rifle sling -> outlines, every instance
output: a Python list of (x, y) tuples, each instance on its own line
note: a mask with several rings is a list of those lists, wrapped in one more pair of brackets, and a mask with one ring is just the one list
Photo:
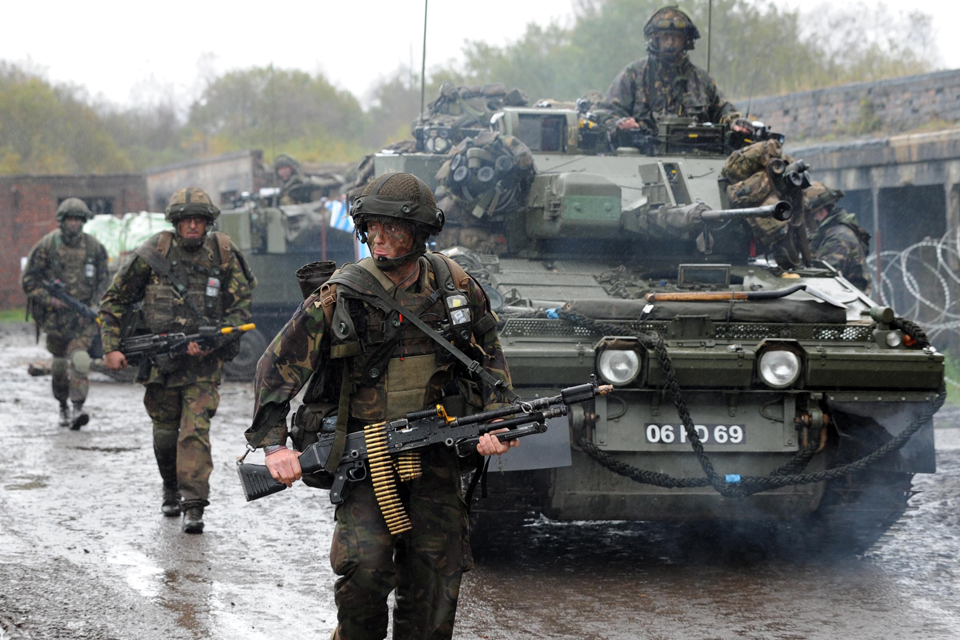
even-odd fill
[[(499, 380), (486, 371), (477, 361), (472, 359), (419, 319), (416, 314), (412, 314), (389, 296), (377, 279), (363, 270), (354, 270), (357, 275), (362, 274), (367, 277), (369, 283), (367, 287), (368, 292), (375, 296), (391, 309), (401, 315), (405, 320), (409, 320), (412, 324), (456, 358), (486, 384), (498, 390), (507, 398), (511, 400), (519, 397), (509, 389)], [(377, 283), (374, 287), (372, 283)]]
[(351, 383), (346, 359), (341, 359), (341, 387), (338, 410), (334, 441), (329, 455), (324, 465), (325, 470), (332, 474), (336, 472), (341, 460), (345, 446), (350, 399)]

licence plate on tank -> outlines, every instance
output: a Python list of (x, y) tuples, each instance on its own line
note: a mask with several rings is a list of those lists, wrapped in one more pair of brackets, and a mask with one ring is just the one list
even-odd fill
[[(746, 439), (744, 425), (730, 424), (722, 425), (718, 424), (704, 425), (697, 424), (695, 428), (698, 436), (703, 444), (718, 445), (728, 444), (733, 445), (745, 444)], [(662, 424), (648, 423), (645, 427), (645, 434), (646, 442), (650, 444), (689, 444), (689, 439), (682, 424)]]

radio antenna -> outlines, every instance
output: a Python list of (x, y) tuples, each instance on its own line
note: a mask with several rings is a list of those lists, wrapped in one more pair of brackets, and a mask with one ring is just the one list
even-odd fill
[(426, 60), (427, 26), (427, 20), (428, 0), (424, 0), (424, 18), (423, 41), (422, 63), (421, 70), (421, 91), (420, 114), (420, 121), (424, 121), (425, 101), (425, 64)]
[(707, 74), (709, 74), (711, 65), (711, 51), (712, 29), (712, 0), (709, 0), (708, 5), (708, 20), (707, 29), (708, 33), (707, 40), (707, 57), (706, 68)]

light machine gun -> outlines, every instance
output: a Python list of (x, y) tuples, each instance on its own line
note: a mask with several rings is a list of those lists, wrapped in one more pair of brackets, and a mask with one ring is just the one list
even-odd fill
[(199, 328), (198, 333), (192, 334), (186, 334), (181, 332), (143, 335), (126, 338), (121, 340), (118, 350), (123, 353), (129, 363), (134, 364), (140, 362), (149, 361), (159, 356), (174, 355), (185, 351), (191, 342), (196, 342), (201, 345), (216, 348), (224, 345), (218, 343), (218, 339), (223, 336), (239, 337), (244, 333), (256, 328), (256, 324), (251, 323), (233, 327), (223, 327), (207, 326)]
[[(401, 505), (396, 483), (395, 464), (401, 481), (416, 479), (421, 475), (417, 450), (436, 444), (452, 447), (461, 458), (475, 453), (480, 436), (491, 431), (507, 429), (494, 435), (502, 442), (546, 432), (546, 419), (567, 415), (569, 405), (584, 402), (612, 391), (612, 386), (592, 382), (563, 389), (557, 396), (517, 401), (509, 406), (458, 418), (447, 416), (442, 406), (409, 413), (405, 418), (366, 426), (364, 430), (347, 434), (340, 464), (333, 475), (330, 497), (332, 504), (342, 503), (345, 483), (363, 480), (369, 471), (381, 510), (392, 534), (397, 534), (410, 529), (411, 524)], [(238, 471), (246, 500), (251, 501), (283, 490), (287, 486), (274, 479), (265, 465), (244, 464), (242, 456), (238, 461)], [(298, 459), (304, 474), (323, 473), (335, 439), (335, 433), (323, 433), (317, 442), (305, 448)]]

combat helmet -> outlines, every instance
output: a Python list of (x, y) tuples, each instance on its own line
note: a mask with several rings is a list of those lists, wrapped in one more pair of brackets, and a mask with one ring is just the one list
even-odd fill
[(821, 182), (817, 181), (813, 181), (809, 187), (804, 190), (803, 195), (803, 205), (805, 213), (812, 213), (824, 207), (830, 207), (846, 195), (842, 190), (829, 188)]
[(285, 153), (278, 154), (274, 161), (274, 169), (275, 173), (279, 168), (286, 166), (290, 167), (296, 172), (300, 170), (300, 165), (298, 161), (291, 156)]
[(220, 211), (212, 202), (208, 194), (198, 187), (189, 187), (179, 190), (173, 194), (165, 211), (165, 219), (172, 224), (176, 225), (177, 221), (182, 217), (197, 216), (205, 218), (212, 223), (218, 218)]
[(70, 197), (63, 200), (58, 207), (56, 211), (56, 218), (59, 223), (63, 222), (66, 217), (81, 217), (87, 220), (92, 219), (94, 215), (81, 198), (74, 197)]
[(700, 38), (700, 32), (687, 14), (681, 11), (676, 5), (664, 7), (655, 12), (645, 26), (643, 32), (648, 44), (648, 50), (652, 53), (659, 53), (655, 36), (660, 33), (667, 32), (681, 32), (685, 37), (684, 51), (693, 50), (695, 40)]
[(428, 236), (437, 234), (442, 230), (445, 220), (443, 212), (438, 208), (435, 197), (430, 188), (420, 179), (409, 173), (388, 173), (369, 184), (353, 201), (350, 214), (354, 220), (356, 237), (363, 243), (367, 243), (367, 222), (377, 218), (389, 218), (412, 224), (415, 230), (414, 247), (410, 253), (393, 259), (377, 259), (376, 264), (382, 271), (388, 271), (397, 267), (424, 254), (426, 250), (426, 240)]

